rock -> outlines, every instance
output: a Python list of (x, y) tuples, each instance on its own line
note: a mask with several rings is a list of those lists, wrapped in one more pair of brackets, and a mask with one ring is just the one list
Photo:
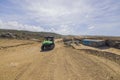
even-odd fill
[(0, 36), (0, 37), (5, 38), (14, 38), (15, 40), (16, 36), (12, 33), (8, 32), (6, 33), (2, 33)]

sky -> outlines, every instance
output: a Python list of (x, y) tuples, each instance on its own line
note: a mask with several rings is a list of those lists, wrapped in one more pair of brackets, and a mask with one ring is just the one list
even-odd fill
[(53, 32), (65, 35), (96, 35), (115, 36), (120, 36), (120, 0), (0, 0), (0, 29), (6, 29), (25, 30), (39, 32)]

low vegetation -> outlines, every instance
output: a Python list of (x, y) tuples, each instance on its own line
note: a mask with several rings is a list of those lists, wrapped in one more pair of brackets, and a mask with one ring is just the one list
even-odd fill
[(46, 36), (52, 36), (56, 38), (58, 38), (62, 37), (62, 35), (54, 33), (48, 32), (35, 32), (25, 31), (11, 30), (0, 29), (0, 38), (4, 38), (15, 39), (38, 39), (42, 38)]

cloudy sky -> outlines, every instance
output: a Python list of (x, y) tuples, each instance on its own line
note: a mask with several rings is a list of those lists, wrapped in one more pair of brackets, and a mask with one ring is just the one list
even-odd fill
[(22, 30), (37, 31), (37, 32), (42, 31), (57, 32), (55, 33), (65, 34), (84, 35), (101, 35), (116, 36), (120, 36), (120, 0), (0, 0), (0, 29), (13, 29)]

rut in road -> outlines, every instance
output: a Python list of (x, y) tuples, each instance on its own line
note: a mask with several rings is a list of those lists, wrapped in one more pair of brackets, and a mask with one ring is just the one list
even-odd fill
[[(109, 62), (109, 60), (101, 58), (101, 57), (94, 56), (89, 54), (85, 54), (85, 52), (83, 51), (73, 49), (70, 47), (66, 47), (61, 43), (56, 43), (56, 46), (54, 50), (44, 52), (40, 52), (40, 45), (37, 43), (29, 45), (23, 46), (22, 46), (15, 48), (11, 48), (6, 51), (1, 51), (2, 53), (6, 53), (5, 54), (0, 56), (0, 58), (4, 61), (0, 61), (0, 71), (2, 72), (0, 76), (0, 79), (5, 80), (45, 80), (119, 80), (120, 78), (120, 65), (119, 65), (116, 63), (110, 61), (110, 63), (109, 64), (104, 61), (105, 60)], [(16, 66), (10, 67), (5, 67), (6, 65), (7, 64), (11, 62), (15, 62), (20, 63)], [(9, 52), (9, 54), (8, 55), (8, 50)]]
[[(19, 79), (22, 80), (54, 80), (119, 80), (120, 76), (120, 74), (117, 73), (108, 66), (106, 64), (100, 63), (97, 62), (90, 58), (90, 56), (84, 54), (83, 52), (77, 51), (71, 48), (67, 48), (60, 44), (58, 44), (58, 45), (54, 50), (47, 52), (43, 52), (38, 55), (35, 60), (33, 64), (29, 70)], [(41, 57), (42, 55), (42, 59)]]

